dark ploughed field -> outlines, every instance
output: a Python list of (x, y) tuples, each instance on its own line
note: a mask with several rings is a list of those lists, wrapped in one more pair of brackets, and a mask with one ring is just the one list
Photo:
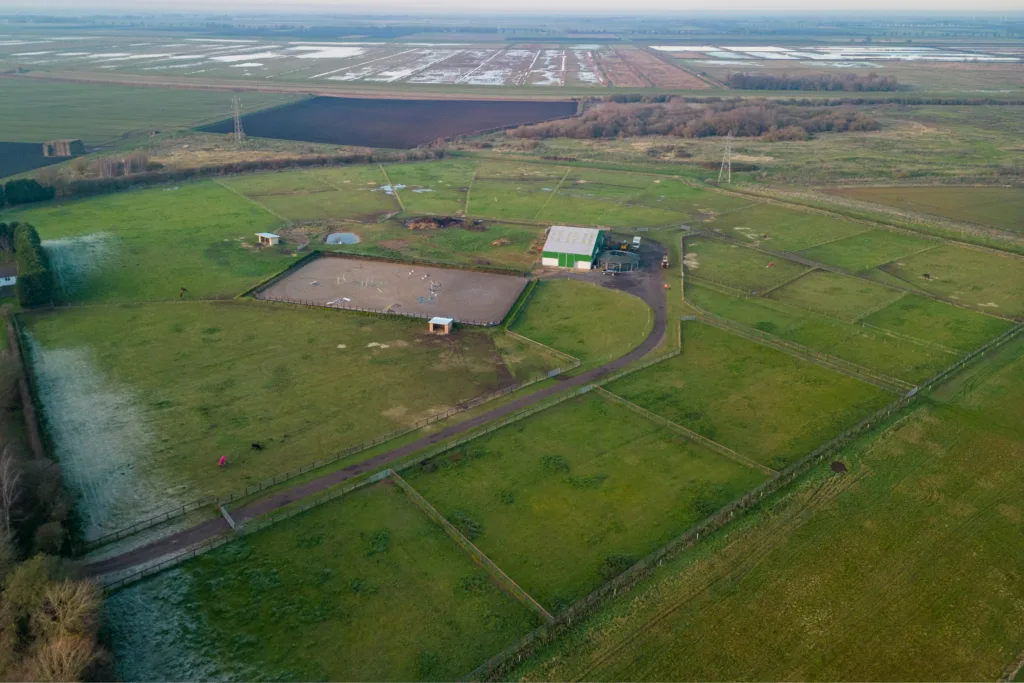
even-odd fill
[(42, 143), (0, 142), (0, 178), (10, 176), (44, 166), (62, 162), (70, 157), (45, 157), (42, 153)]
[[(471, 101), (449, 100), (401, 100), (316, 97), (296, 103), (243, 116), (243, 129), (248, 136), (332, 144), (392, 148), (411, 148), (441, 138), (569, 116), (576, 113), (576, 103), (572, 101)], [(199, 129), (213, 133), (232, 133), (234, 120), (226, 119)]]

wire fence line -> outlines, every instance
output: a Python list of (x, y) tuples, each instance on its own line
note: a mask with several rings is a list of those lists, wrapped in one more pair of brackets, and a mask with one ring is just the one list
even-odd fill
[[(383, 317), (402, 317), (416, 319), (432, 319), (436, 314), (425, 313), (405, 312), (394, 311), (383, 309), (358, 307), (348, 304), (342, 304), (334, 302), (294, 299), (271, 296), (258, 292), (253, 295), (257, 300), (294, 305), (299, 305), (313, 308), (355, 312)], [(482, 321), (461, 317), (453, 319), (458, 323), (482, 327), (495, 327), (502, 324), (502, 320)]]
[(523, 292), (506, 317), (503, 327), (508, 332), (528, 301), (531, 299), (539, 283), (539, 279), (531, 279), (526, 286)]
[(506, 330), (506, 334), (518, 340), (532, 344), (541, 348), (555, 355), (574, 363), (574, 367), (579, 366), (581, 362), (580, 359), (567, 353), (561, 351), (537, 341), (521, 335), (510, 330)]
[(219, 496), (205, 496), (164, 511), (128, 526), (87, 542), (81, 549), (76, 549), (76, 554), (83, 554), (103, 545), (122, 539), (144, 530), (182, 516), (197, 509), (208, 506), (218, 507), (273, 487), (356, 454), (370, 449), (499, 398), (506, 396), (579, 367), (581, 360), (509, 331), (513, 337), (538, 345), (572, 361), (563, 367), (558, 367), (528, 381), (514, 384), (493, 392), (461, 402), (454, 407), (427, 417), (409, 425), (345, 449), (333, 455), (309, 463), (248, 486), (244, 489)]
[(103, 581), (101, 576), (100, 584), (105, 593), (111, 593), (123, 587), (173, 567), (231, 541), (235, 536), (230, 533), (225, 533), (210, 539), (188, 549), (179, 552), (167, 558), (154, 563), (132, 573), (110, 581)]
[(486, 570), (496, 581), (504, 591), (539, 615), (545, 622), (551, 624), (555, 618), (528, 593), (513, 580), (496, 564), (481, 551), (403, 478), (393, 470), (389, 470), (394, 481), (418, 507), (467, 553), (474, 562)]
[(76, 555), (83, 554), (103, 545), (125, 538), (146, 529), (197, 510), (204, 507), (217, 505), (217, 499), (213, 496), (206, 496), (161, 512), (123, 528), (87, 541), (79, 548), (74, 549)]
[(778, 472), (700, 434), (684, 426), (669, 420), (628, 400), (601, 387), (595, 387), (600, 395), (629, 409), (651, 421), (678, 433), (690, 440), (706, 447), (746, 467), (757, 470), (769, 476), (775, 476)]
[(914, 388), (912, 383), (896, 378), (830, 355), (743, 324), (705, 311), (697, 318), (701, 322), (731, 332), (743, 337), (790, 353), (828, 368), (891, 391), (908, 391)]
[(1023, 323), (1015, 326), (935, 375), (915, 389), (900, 397), (814, 450), (773, 477), (763, 482), (645, 557), (621, 574), (607, 582), (557, 616), (554, 622), (541, 626), (490, 659), (465, 676), (463, 680), (496, 680), (507, 674), (515, 664), (566, 631), (574, 622), (584, 617), (619, 592), (628, 590), (655, 571), (659, 566), (697, 544), (701, 538), (727, 525), (735, 516), (758, 504), (763, 498), (788, 485), (829, 456), (848, 444), (856, 436), (886, 420), (913, 402), (919, 392), (935, 386), (976, 358), (980, 357), (1013, 339), (1024, 327)]

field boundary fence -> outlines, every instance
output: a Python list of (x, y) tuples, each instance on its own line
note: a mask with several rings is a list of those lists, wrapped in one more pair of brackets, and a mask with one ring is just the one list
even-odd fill
[(36, 401), (36, 393), (33, 383), (33, 376), (28, 367), (29, 358), (25, 352), (21, 326), (16, 314), (12, 314), (6, 318), (6, 329), (10, 351), (16, 366), (18, 390), (22, 406), (23, 418), (30, 447), (34, 456), (38, 458), (47, 457), (48, 450), (45, 446), (44, 439), (44, 433), (39, 418), (39, 411)]
[(643, 362), (635, 366), (623, 369), (604, 377), (599, 378), (596, 382), (603, 386), (611, 383), (626, 376), (645, 369), (651, 366), (667, 360), (682, 354), (681, 332), (680, 335), (680, 343), (679, 347), (667, 353)]
[(161, 512), (127, 526), (91, 540), (86, 541), (78, 554), (83, 554), (99, 547), (133, 535), (144, 530), (184, 515), (207, 506), (216, 506), (218, 502), (215, 496), (206, 496)]
[(420, 464), (441, 454), (459, 447), (464, 444), (484, 436), (497, 430), (584, 394), (588, 393), (596, 387), (592, 384), (588, 384), (560, 395), (553, 399), (539, 403), (500, 421), (491, 423), (481, 429), (431, 448), (409, 459), (394, 467), (396, 472), (400, 472)]
[(912, 383), (893, 377), (816, 350), (709, 312), (703, 311), (697, 319), (702, 323), (728, 331), (750, 340), (782, 351), (827, 368), (869, 383), (889, 391), (907, 392), (915, 387)]
[(506, 330), (506, 334), (516, 339), (530, 343), (539, 347), (565, 360), (569, 360), (573, 367), (579, 366), (582, 363), (580, 359), (569, 354), (553, 348), (542, 343), (514, 332), (510, 330)]
[(210, 539), (130, 574), (112, 581), (106, 582), (101, 581), (100, 584), (105, 593), (109, 593), (178, 565), (233, 540), (235, 534), (225, 533)]
[(315, 250), (320, 256), (331, 258), (342, 258), (402, 264), (425, 265), (448, 269), (497, 274), (521, 277), (525, 278), (529, 275), (528, 271), (508, 267), (461, 263), (419, 258), (397, 258), (343, 250)]
[(286, 276), (299, 269), (318, 258), (320, 253), (318, 250), (314, 250), (291, 264), (289, 266), (241, 292), (235, 298), (240, 299), (250, 296), (267, 288)]
[(503, 324), (504, 330), (509, 331), (521, 312), (533, 295), (539, 284), (539, 279), (531, 279), (522, 293), (507, 315)]
[[(327, 310), (347, 311), (390, 318), (399, 317), (427, 320), (434, 318), (434, 314), (391, 311), (386, 309), (366, 308), (334, 302), (325, 302), (277, 297), (266, 295), (261, 292), (254, 292), (253, 297), (260, 301), (297, 305)], [(457, 323), (483, 327), (493, 327), (501, 325), (502, 320), (481, 321), (465, 318), (454, 318)]]
[(694, 442), (704, 446), (746, 467), (757, 470), (769, 476), (775, 476), (778, 472), (747, 457), (686, 427), (665, 418), (599, 386), (595, 388), (600, 395), (629, 409), (656, 424), (666, 427), (671, 430)]
[(430, 503), (403, 478), (393, 470), (389, 470), (394, 481), (405, 493), (411, 501), (415, 504), (470, 556), (473, 561), (487, 571), (496, 581), (504, 591), (539, 615), (545, 622), (551, 624), (555, 618), (528, 593), (523, 589), (496, 564), (452, 524)]
[[(869, 282), (898, 291), (945, 303), (953, 306), (1005, 320), (1017, 322), (1016, 318), (1001, 315), (975, 307), (965, 305), (954, 300), (917, 288), (912, 288), (909, 283), (905, 287), (891, 282), (883, 282), (865, 277), (841, 268), (810, 260), (793, 252), (770, 249), (760, 246), (755, 246), (730, 237), (718, 231), (710, 231), (709, 235), (715, 239), (731, 244), (754, 250), (774, 257), (789, 260), (810, 267)], [(847, 322), (856, 324), (856, 320)], [(954, 243), (958, 245), (963, 243)]]
[[(507, 675), (516, 663), (551, 641), (618, 593), (630, 590), (664, 563), (696, 545), (704, 537), (726, 526), (736, 515), (758, 505), (766, 494), (771, 494), (795, 481), (826, 457), (847, 445), (856, 436), (890, 418), (895, 411), (901, 410), (911, 403), (920, 392), (916, 389), (903, 395), (817, 448), (776, 475), (750, 490), (645, 557), (621, 574), (607, 582), (557, 616), (554, 622), (539, 627), (487, 661), (465, 676), (463, 680), (498, 680)], [(931, 388), (975, 359), (1011, 340), (1024, 328), (1024, 323), (1015, 326), (935, 375), (920, 386), (921, 390)]]
[(233, 492), (220, 496), (205, 496), (157, 514), (128, 526), (87, 542), (81, 552), (87, 552), (103, 545), (116, 541), (206, 506), (223, 506), (326, 466), (345, 458), (370, 449), (466, 411), (552, 378), (579, 367), (580, 360), (516, 333), (508, 332), (513, 336), (542, 347), (569, 360), (565, 366), (552, 369), (543, 375), (527, 381), (507, 386), (499, 390), (461, 402), (454, 407), (422, 419), (407, 427), (383, 434), (343, 450), (335, 454), (279, 474), (248, 486), (243, 490)]

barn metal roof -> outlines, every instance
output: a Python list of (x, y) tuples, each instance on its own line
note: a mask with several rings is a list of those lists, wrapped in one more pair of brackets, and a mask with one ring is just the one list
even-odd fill
[(264, 232), (260, 232), (255, 234), (259, 237), (268, 238), (268, 239), (277, 238), (279, 239), (279, 236), (275, 234), (271, 233)]
[(453, 323), (453, 319), (445, 317), (433, 317), (429, 322), (430, 324), (441, 325), (448, 325)]
[(597, 229), (554, 225), (549, 229), (548, 236), (542, 251), (592, 256), (595, 244), (601, 231)]

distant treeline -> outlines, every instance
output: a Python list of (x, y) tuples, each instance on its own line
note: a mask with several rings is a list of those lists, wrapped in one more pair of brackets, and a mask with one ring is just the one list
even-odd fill
[(14, 222), (10, 224), (0, 223), (0, 252), (14, 253), (18, 268), (18, 273), (15, 287), (17, 295), (22, 306), (27, 307), (48, 304), (52, 301), (54, 293), (54, 281), (47, 255), (42, 247), (38, 233), (32, 224)]
[[(419, 149), (399, 152), (387, 151), (373, 151), (277, 159), (270, 159), (212, 164), (194, 167), (165, 169), (162, 165), (147, 161), (137, 166), (118, 162), (112, 172), (119, 174), (112, 177), (82, 177), (68, 174), (58, 167), (43, 170), (39, 177), (44, 177), (50, 191), (55, 193), (57, 197), (77, 197), (111, 193), (129, 188), (265, 170), (277, 170), (295, 168), (427, 160), (444, 158), (446, 152), (441, 149)], [(102, 161), (98, 160), (86, 168), (91, 172), (106, 167)], [(146, 169), (134, 172), (136, 167)]]
[(745, 90), (829, 91), (858, 92), (892, 92), (906, 89), (892, 76), (881, 76), (874, 72), (865, 75), (849, 74), (829, 74), (823, 73), (798, 76), (764, 74), (760, 73), (733, 73), (725, 79), (725, 84), (731, 88)]
[[(805, 106), (827, 106), (897, 104), (914, 106), (925, 105), (952, 106), (1024, 106), (1024, 99), (1002, 99), (986, 97), (918, 97), (903, 95), (877, 95), (879, 96), (799, 98), (790, 96), (771, 98), (761, 98), (763, 101), (786, 105)], [(725, 97), (711, 96), (682, 98), (672, 95), (652, 95), (619, 94), (596, 98), (584, 99), (584, 106), (592, 106), (596, 103), (607, 102), (629, 103), (636, 102), (666, 102), (675, 100), (688, 102), (692, 104), (712, 104), (728, 102), (741, 102), (745, 100), (742, 96)]]
[(692, 104), (682, 99), (670, 99), (664, 102), (606, 103), (591, 107), (578, 117), (519, 127), (508, 132), (511, 137), (538, 139), (559, 137), (587, 139), (657, 135), (693, 138), (727, 135), (731, 131), (736, 137), (757, 137), (767, 140), (803, 140), (818, 132), (866, 131), (881, 128), (876, 120), (850, 107), (812, 107), (784, 106), (768, 101), (751, 102), (742, 100), (705, 105)]

